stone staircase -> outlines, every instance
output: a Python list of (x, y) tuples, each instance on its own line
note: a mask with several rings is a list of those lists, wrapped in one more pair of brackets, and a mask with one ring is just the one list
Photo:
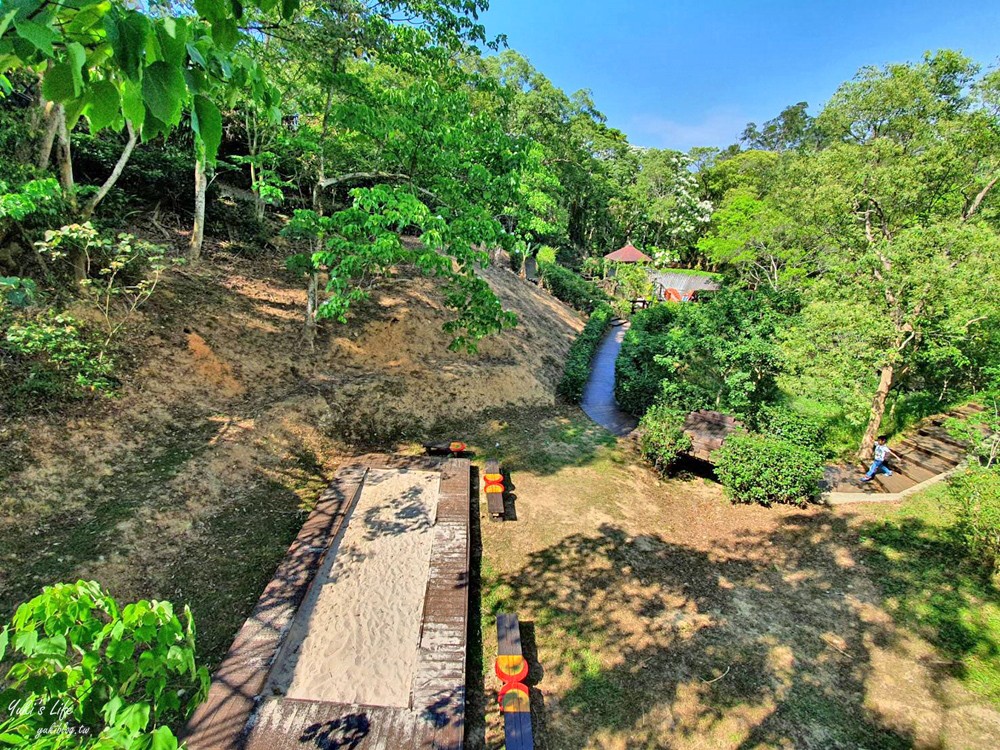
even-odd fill
[(968, 446), (950, 436), (943, 424), (949, 418), (967, 419), (983, 411), (983, 407), (976, 404), (968, 404), (941, 415), (926, 418), (907, 431), (901, 439), (890, 443), (890, 447), (902, 460), (890, 459), (888, 465), (893, 472), (893, 476), (877, 475), (873, 482), (861, 483), (860, 479), (870, 464), (839, 464), (826, 467), (822, 484), (823, 491), (832, 495), (851, 494), (875, 496), (902, 493), (956, 468), (966, 456)]

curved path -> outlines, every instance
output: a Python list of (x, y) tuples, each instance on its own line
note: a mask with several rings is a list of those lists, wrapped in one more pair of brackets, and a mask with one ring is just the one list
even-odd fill
[(615, 376), (615, 362), (629, 324), (613, 326), (605, 336), (594, 356), (590, 376), (585, 387), (580, 407), (594, 421), (616, 435), (626, 435), (636, 427), (637, 420), (619, 408), (614, 396)]

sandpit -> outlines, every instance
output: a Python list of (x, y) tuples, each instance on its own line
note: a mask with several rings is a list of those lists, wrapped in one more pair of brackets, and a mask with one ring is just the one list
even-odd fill
[(355, 507), (333, 542), (285, 641), (270, 677), (271, 691), (294, 699), (404, 708), (410, 704), (440, 485), (440, 472), (408, 470), (370, 469)]

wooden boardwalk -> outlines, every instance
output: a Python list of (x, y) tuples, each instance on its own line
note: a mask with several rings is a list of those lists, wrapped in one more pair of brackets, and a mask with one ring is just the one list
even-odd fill
[(682, 430), (691, 440), (691, 448), (686, 452), (692, 456), (713, 464), (712, 454), (721, 447), (728, 436), (745, 430), (743, 423), (738, 421), (733, 417), (716, 411), (702, 409), (688, 414), (683, 424)]
[(828, 493), (865, 495), (874, 497), (880, 495), (895, 495), (954, 470), (967, 455), (968, 446), (952, 437), (942, 425), (947, 418), (963, 419), (974, 416), (984, 410), (981, 406), (969, 404), (942, 415), (926, 418), (906, 432), (901, 440), (891, 443), (890, 447), (902, 460), (889, 459), (888, 466), (894, 472), (891, 477), (879, 473), (873, 481), (864, 484), (859, 481), (868, 468), (869, 464), (837, 464), (826, 468), (823, 483), (823, 490)]
[[(316, 747), (346, 750), (398, 750), (405, 747), (426, 750), (461, 750), (464, 741), (465, 681), (469, 567), (470, 460), (461, 458), (366, 456), (341, 470), (317, 504), (214, 675), (209, 695), (190, 720), (185, 733), (189, 750), (282, 750), (286, 748)], [(262, 694), (270, 671), (297, 612), (328, 549), (359, 498), (368, 469), (395, 469), (441, 471), (441, 481), (430, 566), (409, 708), (378, 707), (300, 700)]]

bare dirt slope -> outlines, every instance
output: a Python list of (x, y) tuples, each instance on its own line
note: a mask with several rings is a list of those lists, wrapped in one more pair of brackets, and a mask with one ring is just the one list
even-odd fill
[(285, 550), (318, 491), (347, 456), (362, 448), (393, 449), (399, 440), (423, 436), (438, 422), (459, 423), (492, 406), (552, 404), (565, 353), (582, 322), (574, 312), (502, 268), (483, 271), (505, 304), (521, 318), (518, 327), (482, 342), (480, 355), (450, 352), (442, 324), (450, 318), (432, 281), (400, 276), (377, 289), (346, 325), (326, 324), (313, 352), (299, 338), (305, 291), (275, 263), (216, 258), (214, 263), (173, 273), (144, 311), (128, 348), (130, 364), (119, 395), (39, 417), (0, 421), (0, 620), (47, 583), (81, 577), (98, 579), (120, 598), (157, 597), (192, 603), (201, 629), (201, 649), (211, 662), (220, 657)]

